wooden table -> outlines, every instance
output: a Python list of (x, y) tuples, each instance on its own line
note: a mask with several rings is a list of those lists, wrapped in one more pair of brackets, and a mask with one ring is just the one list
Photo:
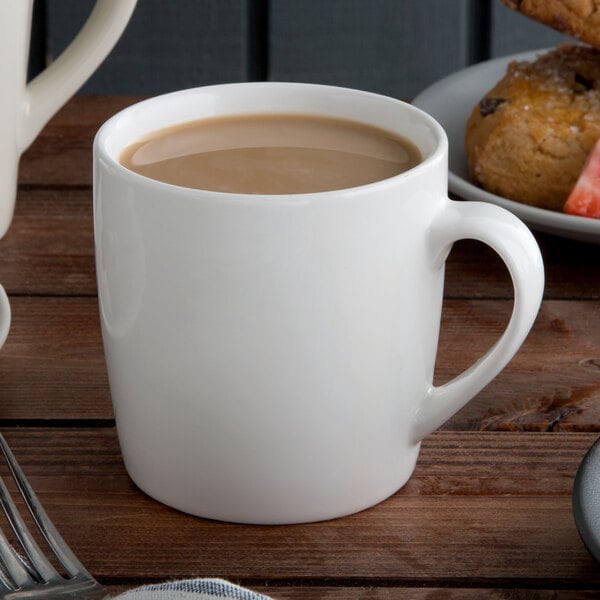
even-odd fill
[[(363, 513), (330, 522), (296, 526), (244, 526), (207, 521), (179, 513), (144, 496), (127, 477), (120, 456), (101, 345), (93, 255), (91, 168), (91, 141), (101, 122), (135, 99), (82, 97), (72, 100), (46, 128), (22, 160), (16, 212), (12, 227), (0, 244), (0, 280), (7, 289), (13, 310), (12, 330), (0, 357), (0, 426), (58, 528), (90, 571), (114, 593), (142, 583), (199, 576), (222, 577), (282, 599), (295, 598), (505, 598), (514, 589), (539, 598), (594, 597), (600, 589), (600, 570), (580, 540), (571, 512), (571, 487), (580, 460), (597, 437), (600, 426), (600, 247), (537, 234), (545, 260), (547, 281), (544, 303), (526, 344), (499, 377), (439, 431), (426, 438), (415, 473), (406, 486), (390, 499)], [(472, 241), (457, 243), (448, 262), (446, 294), (436, 381), (444, 381), (479, 357), (501, 333), (512, 309), (512, 287), (503, 265), (488, 248)]]

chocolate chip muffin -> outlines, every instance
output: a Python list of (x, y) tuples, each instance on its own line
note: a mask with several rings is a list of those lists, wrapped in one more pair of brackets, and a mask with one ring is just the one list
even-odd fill
[(511, 63), (504, 78), (482, 98), (474, 108), (466, 127), (466, 152), (472, 181), (487, 190), (506, 198), (547, 209), (561, 211), (596, 141), (600, 136), (600, 50), (588, 46), (568, 43), (540, 56), (533, 62), (520, 61)]
[(594, 46), (600, 47), (600, 0), (501, 0), (504, 4), (537, 21)]

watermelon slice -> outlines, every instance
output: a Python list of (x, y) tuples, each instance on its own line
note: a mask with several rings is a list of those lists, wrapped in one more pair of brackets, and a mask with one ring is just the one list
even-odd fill
[(595, 218), (600, 218), (600, 139), (599, 139), (588, 157), (583, 169), (563, 208), (564, 212), (574, 215)]

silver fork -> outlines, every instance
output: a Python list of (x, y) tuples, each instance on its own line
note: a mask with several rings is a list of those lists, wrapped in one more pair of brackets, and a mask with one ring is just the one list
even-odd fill
[(0, 451), (4, 457), (14, 480), (36, 525), (56, 560), (63, 568), (66, 575), (60, 574), (41, 550), (15, 504), (4, 481), (0, 478), (0, 502), (9, 523), (20, 545), (19, 551), (15, 550), (4, 533), (0, 529), (0, 598), (7, 600), (38, 599), (54, 599), (103, 600), (110, 597), (105, 589), (93, 578), (79, 561), (60, 535), (50, 520), (23, 473), (3, 436), (0, 433)]

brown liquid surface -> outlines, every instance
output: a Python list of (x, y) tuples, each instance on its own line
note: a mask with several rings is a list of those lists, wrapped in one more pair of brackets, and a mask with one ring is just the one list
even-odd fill
[(292, 194), (318, 192), (355, 187), (391, 177), (413, 167), (422, 160), (418, 149), (411, 143), (385, 131), (350, 121), (325, 117), (265, 114), (218, 118), (190, 122), (158, 131), (126, 149), (120, 159), (121, 164), (131, 170), (153, 179), (180, 186), (214, 191), (253, 194)]

